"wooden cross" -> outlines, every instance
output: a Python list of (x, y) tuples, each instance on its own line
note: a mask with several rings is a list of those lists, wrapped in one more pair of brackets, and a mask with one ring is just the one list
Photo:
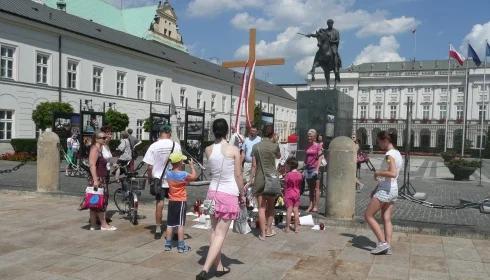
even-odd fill
[[(256, 58), (256, 29), (252, 27), (249, 31), (249, 53), (248, 60), (234, 61), (227, 61), (223, 62), (222, 66), (226, 68), (244, 68), (248, 63), (248, 67), (251, 67), (253, 63)], [(255, 101), (255, 78), (251, 82), (249, 99), (248, 104), (248, 109), (250, 121), (252, 122), (254, 117)], [(281, 65), (285, 64), (284, 58), (272, 58), (268, 59), (258, 59), (256, 62), (256, 66), (262, 66)]]

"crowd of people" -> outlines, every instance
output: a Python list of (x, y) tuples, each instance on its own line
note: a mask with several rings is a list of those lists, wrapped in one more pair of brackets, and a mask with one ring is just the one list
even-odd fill
[[(228, 141), (229, 127), (225, 119), (215, 119), (212, 126), (215, 142), (205, 149), (206, 168), (212, 174), (206, 199), (212, 204), (209, 211), (211, 221), (210, 244), (205, 263), (195, 279), (208, 279), (209, 271), (214, 267), (218, 276), (230, 273), (230, 268), (224, 266), (221, 260), (221, 251), (232, 221), (238, 218), (242, 207), (247, 204), (247, 197), (253, 197), (255, 201), (251, 203), (258, 209), (258, 239), (264, 241), (277, 235), (274, 223), (276, 201), (279, 195), (283, 196), (287, 213), (284, 231), (298, 233), (301, 201), (301, 195), (306, 188), (309, 192), (309, 204), (306, 211), (314, 213), (319, 211), (321, 170), (328, 162), (322, 137), (312, 128), (307, 133), (307, 143), (303, 169), (299, 168), (300, 164), (293, 156), (279, 162), (284, 168), (278, 168), (277, 163), (281, 158), (281, 150), (272, 124), (265, 125), (260, 136), (256, 127), (249, 128), (247, 138), (235, 132)], [(172, 127), (168, 124), (160, 127), (159, 139), (150, 145), (142, 161), (146, 163), (149, 180), (157, 180), (159, 184), (155, 190), (155, 238), (160, 239), (163, 234), (162, 222), (163, 218), (164, 200), (168, 201), (164, 250), (171, 252), (175, 246), (179, 253), (186, 253), (192, 250), (184, 239), (187, 204), (187, 185), (198, 178), (193, 161), (183, 154), (180, 144), (172, 140)], [(365, 219), (378, 239), (378, 245), (372, 250), (372, 254), (392, 254), (390, 245), (392, 233), (391, 217), (398, 192), (397, 180), (402, 164), (402, 157), (392, 144), (393, 137), (385, 131), (378, 134), (378, 144), (386, 153), (382, 168), (373, 175), (378, 185), (371, 195), (371, 200), (365, 213)], [(94, 134), (89, 154), (90, 184), (103, 190), (108, 197), (109, 173), (112, 155), (108, 145), (113, 133), (109, 127), (104, 127)], [(117, 149), (120, 155), (116, 163), (126, 165), (134, 164), (134, 148), (141, 143), (131, 136), (132, 131), (122, 132), (120, 143)], [(90, 210), (90, 230), (94, 230), (99, 226), (102, 231), (113, 231), (117, 228), (108, 224), (105, 214), (108, 198), (103, 209)], [(280, 178), (283, 182), (283, 193), (271, 192), (271, 182)], [(380, 211), (384, 225), (384, 232), (374, 217)], [(178, 240), (176, 247), (173, 241), (174, 231), (177, 231)], [(357, 140), (353, 135), (353, 139), (356, 151), (360, 150)], [(363, 185), (358, 180), (355, 187), (359, 188)], [(72, 149), (77, 145), (71, 144)], [(354, 161), (358, 162), (358, 155)]]

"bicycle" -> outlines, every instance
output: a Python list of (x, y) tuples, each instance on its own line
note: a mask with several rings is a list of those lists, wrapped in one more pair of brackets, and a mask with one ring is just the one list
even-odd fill
[[(121, 215), (126, 215), (127, 217), (133, 225), (138, 225), (138, 212), (139, 198), (141, 195), (141, 191), (145, 189), (147, 178), (143, 176), (138, 176), (138, 172), (129, 172), (127, 171), (129, 163), (125, 166), (119, 166), (119, 170), (120, 169), (126, 174), (117, 178), (121, 185), (122, 186), (115, 190), (113, 197), (114, 203), (116, 207)], [(137, 170), (141, 167), (139, 167), (135, 170)]]

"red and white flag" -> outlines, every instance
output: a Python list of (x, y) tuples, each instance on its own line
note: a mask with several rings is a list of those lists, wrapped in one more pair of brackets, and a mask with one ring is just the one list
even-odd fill
[(449, 57), (454, 59), (461, 65), (463, 65), (465, 60), (463, 56), (455, 50), (451, 44), (450, 43), (449, 50)]
[(246, 99), (247, 85), (248, 80), (247, 77), (247, 69), (248, 65), (246, 65), (243, 72), (242, 79), (241, 84), (242, 82), (241, 90), (238, 102), (236, 117), (235, 122), (235, 131), (238, 133), (240, 130), (240, 115), (242, 106)]

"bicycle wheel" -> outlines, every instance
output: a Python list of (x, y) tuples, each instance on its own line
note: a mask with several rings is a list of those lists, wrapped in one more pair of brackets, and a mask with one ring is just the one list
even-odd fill
[(132, 193), (131, 193), (128, 199), (129, 213), (129, 217), (130, 221), (133, 225), (137, 225), (138, 223), (138, 203), (135, 199), (136, 194)]
[(125, 197), (125, 192), (121, 189), (123, 188), (118, 188), (114, 193), (113, 197), (114, 203), (116, 207), (119, 211), (121, 213), (127, 213), (128, 209), (127, 210), (127, 205)]

